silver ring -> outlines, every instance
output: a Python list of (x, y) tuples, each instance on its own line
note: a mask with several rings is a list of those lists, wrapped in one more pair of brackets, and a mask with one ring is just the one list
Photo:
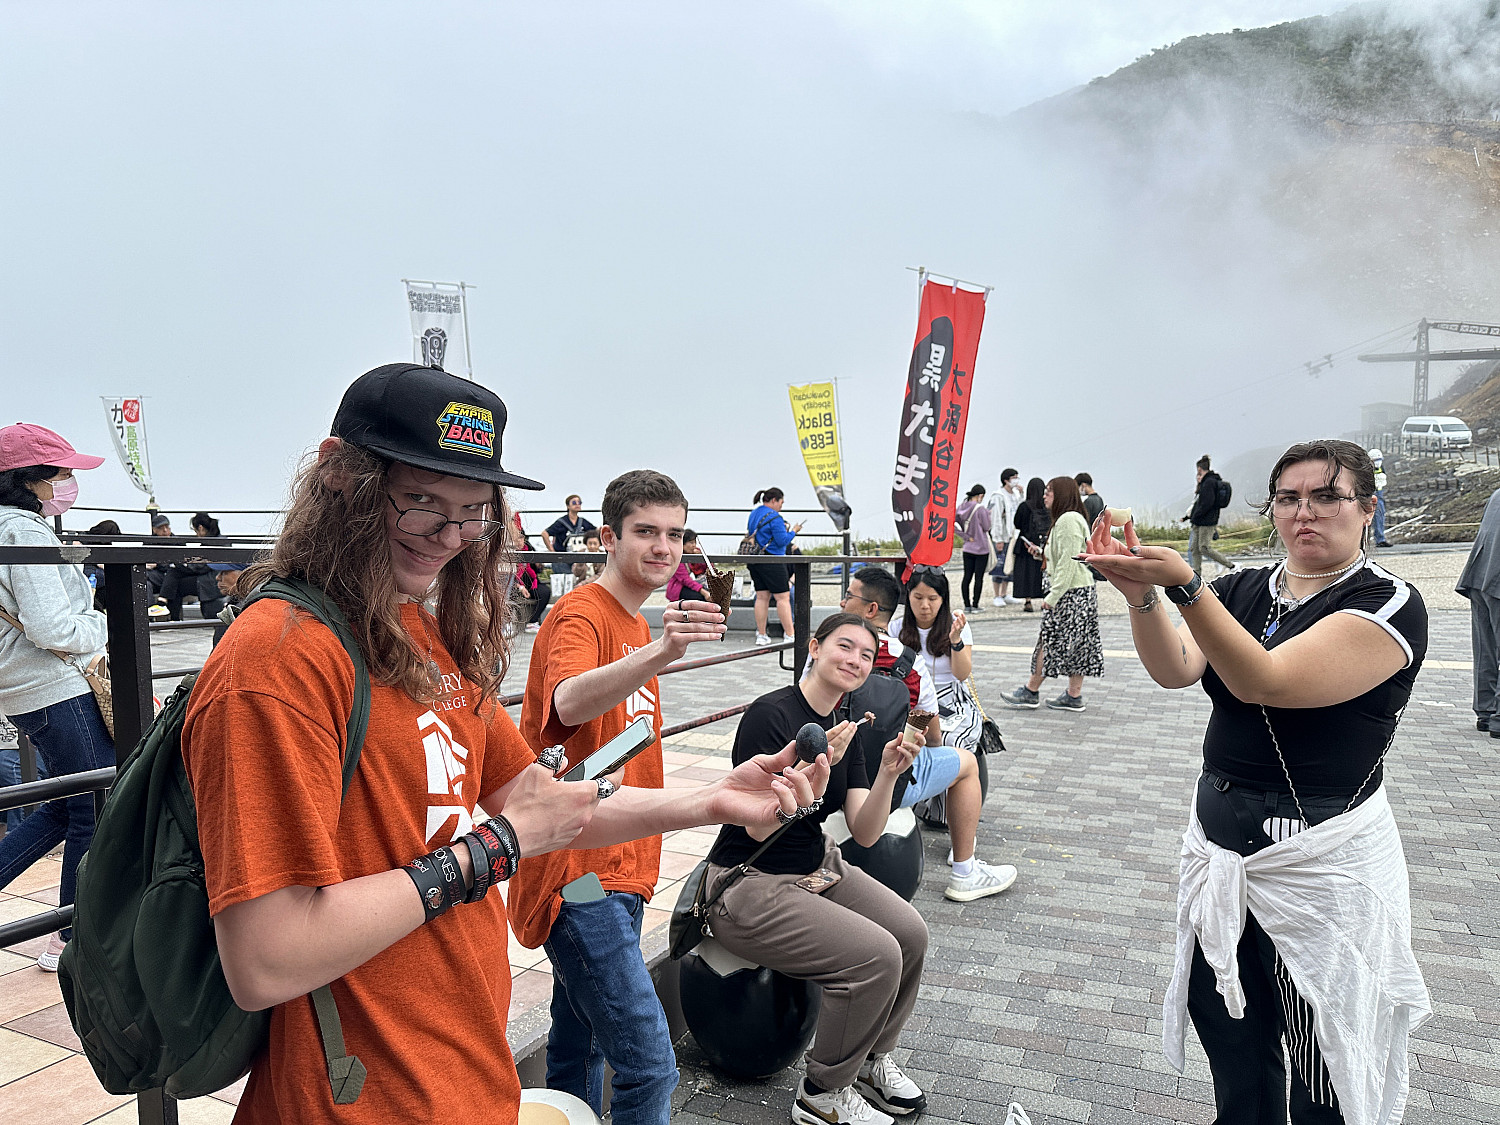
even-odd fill
[(565, 757), (565, 748), (561, 745), (555, 745), (544, 748), (537, 756), (537, 763), (550, 771), (555, 773), (562, 764)]
[(597, 778), (596, 782), (598, 789), (598, 796), (601, 801), (613, 794), (617, 788), (614, 782), (606, 778)]
[(783, 825), (789, 824), (800, 818), (798, 813), (787, 814), (778, 806), (775, 810), (778, 821)]

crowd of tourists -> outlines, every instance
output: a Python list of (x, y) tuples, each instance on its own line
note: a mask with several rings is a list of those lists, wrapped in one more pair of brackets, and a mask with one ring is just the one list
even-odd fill
[[(1049, 708), (1083, 711), (1082, 679), (1103, 674), (1096, 581), (1109, 581), (1127, 601), (1136, 653), (1162, 688), (1201, 685), (1213, 702), (1182, 860), (1176, 965), (1165, 1006), (1168, 1058), (1180, 1068), (1188, 1019), (1208, 1054), (1221, 1123), (1284, 1120), (1289, 1058), (1293, 1122), (1397, 1120), (1406, 1094), (1406, 1036), (1431, 1010), (1410, 946), (1406, 870), (1382, 780), (1385, 759), (1427, 646), (1427, 615), (1419, 592), (1368, 558), (1378, 479), (1366, 451), (1341, 440), (1293, 445), (1272, 470), (1262, 508), (1288, 550), (1282, 563), (1203, 578), (1200, 498), (1219, 498), (1205, 457), (1195, 494), (1193, 556), (1116, 537), (1089, 474), (1029, 479), (1007, 468), (994, 497), (975, 485), (959, 510), (963, 565), (958, 606), (943, 568), (861, 568), (812, 638), (802, 680), (758, 698), (738, 723), (731, 770), (707, 785), (664, 789), (661, 671), (728, 628), (725, 612), (706, 593), (686, 496), (673, 479), (647, 468), (620, 473), (603, 492), (598, 527), (583, 518), (581, 496), (546, 531), (550, 549), (603, 554), (574, 568), (536, 567), (511, 494), (544, 486), (502, 466), (506, 405), (485, 387), (425, 366), (395, 363), (366, 373), (347, 388), (326, 437), (298, 473), (279, 539), (244, 573), (161, 575), (161, 596), (176, 614), (185, 590), (208, 602), (262, 588), (234, 616), (193, 687), (180, 734), (222, 977), (241, 1010), (272, 1012), (266, 1039), (252, 1046), (238, 1122), (516, 1119), (521, 1089), (506, 1037), (511, 986), (504, 934), (545, 952), (553, 980), (545, 1081), (603, 1113), (606, 1081), (616, 1123), (667, 1122), (678, 1075), (671, 1035), (639, 942), (667, 831), (718, 825), (705, 876), (713, 937), (733, 954), (821, 987), (822, 1010), (789, 1113), (802, 1124), (887, 1123), (922, 1111), (927, 1096), (894, 1057), (920, 990), (929, 934), (918, 910), (841, 853), (826, 829), (837, 814), (858, 846), (873, 846), (902, 807), (947, 827), (952, 847), (944, 897), (969, 904), (1013, 887), (1017, 868), (976, 857), (984, 756), (994, 725), (973, 688), (973, 615), (995, 606), (1041, 607), (1030, 679), (1004, 702), (1036, 708), (1045, 678), (1067, 681)], [(88, 676), (105, 644), (105, 621), (81, 567), (0, 564), (0, 708), (29, 738), (51, 776), (111, 765), (116, 757)], [(0, 546), (58, 546), (51, 524), (79, 495), (75, 475), (102, 463), (47, 429), (23, 424), (0, 429)], [(69, 904), (94, 826), (93, 800), (49, 801), (0, 840), (0, 887), (63, 842), (61, 901)], [(786, 554), (801, 528), (782, 518), (783, 492), (759, 490), (745, 531), (766, 558), (752, 569), (757, 643), (766, 638), (771, 604), (791, 634)], [(612, 773), (580, 781), (562, 775), (642, 719), (657, 737)], [(517, 622), (534, 629), (519, 724), (496, 704)], [(464, 444), (410, 418), (492, 417), (490, 441)], [(348, 625), (345, 637), (278, 591), (307, 588)], [(359, 1057), (359, 1081), (336, 1066), (324, 1024), (335, 1006), (344, 1061)], [(65, 930), (43, 952), (41, 967), (68, 969), (76, 945)], [(368, 708), (360, 752), (346, 773), (350, 719)], [(654, 634), (640, 608), (661, 589), (669, 596)], [(799, 760), (800, 733), (811, 723), (827, 742)], [(894, 724), (870, 687), (890, 687), (899, 706)], [(206, 512), (194, 534), (218, 534)]]

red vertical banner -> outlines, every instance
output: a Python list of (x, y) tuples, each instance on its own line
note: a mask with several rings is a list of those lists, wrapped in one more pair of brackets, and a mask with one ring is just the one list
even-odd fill
[(945, 565), (954, 548), (954, 511), (960, 495), (959, 477), (972, 378), (985, 311), (985, 293), (927, 280), (922, 289), (919, 318), (901, 417), (892, 492), (893, 513), (903, 549), (914, 565)]

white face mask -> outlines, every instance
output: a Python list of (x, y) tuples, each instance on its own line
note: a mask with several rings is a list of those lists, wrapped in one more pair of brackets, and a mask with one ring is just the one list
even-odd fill
[(76, 501), (78, 494), (78, 487), (76, 479), (70, 477), (63, 480), (55, 480), (51, 482), (53, 494), (51, 499), (41, 501), (43, 514), (49, 516), (59, 516), (66, 512)]

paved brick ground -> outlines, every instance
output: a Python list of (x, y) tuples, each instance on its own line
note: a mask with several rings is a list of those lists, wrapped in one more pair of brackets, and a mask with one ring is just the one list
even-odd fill
[[(1089, 710), (1083, 715), (1008, 711), (998, 716), (1011, 750), (995, 766), (980, 839), (980, 856), (1019, 865), (1021, 881), (1005, 896), (960, 906), (941, 897), (947, 839), (926, 834), (927, 877), (915, 900), (928, 922), (933, 940), (921, 998), (897, 1055), (930, 1094), (927, 1122), (999, 1122), (1010, 1099), (1022, 1102), (1034, 1122), (1094, 1122), (1122, 1125), (1213, 1121), (1212, 1092), (1201, 1050), (1191, 1040), (1187, 1075), (1178, 1076), (1162, 1059), (1160, 1007), (1171, 969), (1176, 855), (1209, 704), (1199, 689), (1168, 693), (1152, 684), (1131, 656), (1106, 659), (1106, 677), (1085, 687)], [(1425, 669), (1393, 749), (1388, 782), (1411, 868), (1416, 949), (1434, 999), (1436, 1017), (1415, 1036), (1409, 1123), (1500, 1122), (1500, 900), (1495, 763), (1500, 744), (1474, 732), (1469, 709), (1468, 616), (1442, 610), (1433, 615), (1433, 658), (1459, 667)], [(676, 1099), (677, 1121), (784, 1122), (798, 1072), (792, 1069), (755, 1084), (732, 1081), (711, 1069), (689, 1035), (678, 1044), (683, 1077)], [(992, 699), (1024, 676), (1026, 656), (984, 647), (1024, 649), (1035, 639), (1036, 617), (1008, 610), (976, 619), (976, 679), (983, 697)], [(697, 672), (663, 687), (669, 708), (691, 693), (712, 689)], [(1104, 619), (1106, 650), (1129, 650), (1128, 621)], [(717, 698), (744, 692), (724, 674)]]

